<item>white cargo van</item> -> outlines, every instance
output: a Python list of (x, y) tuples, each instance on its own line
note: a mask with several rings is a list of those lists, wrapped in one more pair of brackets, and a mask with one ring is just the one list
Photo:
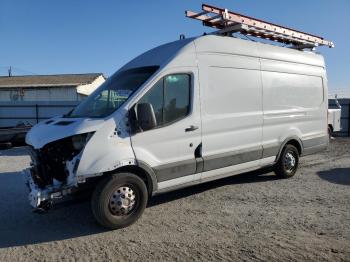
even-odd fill
[(208, 35), (200, 37), (185, 39), (159, 46), (139, 56), (121, 68), (84, 101), (68, 114), (42, 122), (33, 127), (26, 137), (26, 143), (31, 146), (32, 168), (25, 171), (30, 189), (30, 202), (33, 207), (47, 209), (53, 199), (69, 194), (87, 185), (93, 185), (92, 210), (98, 222), (107, 228), (120, 228), (131, 224), (140, 217), (150, 197), (160, 193), (272, 165), (277, 175), (284, 178), (293, 176), (298, 168), (299, 156), (325, 149), (328, 145), (327, 122), (327, 82), (324, 58), (318, 54), (217, 35)]
[(330, 137), (330, 138), (334, 138), (332, 136), (334, 132), (339, 132), (341, 129), (341, 106), (337, 98), (337, 95), (336, 94), (334, 100), (335, 104), (335, 107), (337, 108), (328, 108), (328, 133)]

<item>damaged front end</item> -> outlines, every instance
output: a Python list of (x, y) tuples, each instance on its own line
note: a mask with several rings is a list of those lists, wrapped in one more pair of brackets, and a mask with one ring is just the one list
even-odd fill
[(51, 207), (54, 200), (70, 194), (78, 190), (78, 182), (76, 175), (77, 170), (84, 147), (93, 134), (94, 133), (86, 133), (64, 138), (56, 141), (51, 142), (39, 149), (35, 149), (30, 146), (28, 147), (31, 158), (31, 167), (23, 171), (23, 173), (25, 180), (30, 192), (28, 197), (30, 204), (35, 210), (44, 211), (48, 210)]

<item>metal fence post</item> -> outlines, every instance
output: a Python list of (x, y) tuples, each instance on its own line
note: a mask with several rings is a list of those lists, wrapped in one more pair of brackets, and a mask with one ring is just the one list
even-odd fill
[(347, 104), (348, 108), (348, 124), (347, 122), (348, 126), (348, 136), (350, 136), (350, 102), (349, 100)]
[(40, 122), (39, 121), (39, 115), (38, 108), (38, 104), (35, 104), (36, 114), (36, 123)]

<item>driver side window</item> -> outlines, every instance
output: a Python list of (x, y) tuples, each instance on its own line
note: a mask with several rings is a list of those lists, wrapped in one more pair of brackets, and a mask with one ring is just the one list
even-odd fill
[(161, 79), (139, 100), (138, 104), (144, 103), (148, 103), (152, 105), (155, 115), (157, 124), (156, 125), (157, 127), (162, 125), (163, 119), (163, 79)]
[(171, 75), (168, 75), (159, 80), (139, 101), (138, 104), (144, 103), (148, 103), (152, 105), (155, 114), (156, 120), (156, 128), (170, 124), (179, 120), (185, 117), (190, 113), (191, 105), (191, 76), (188, 74), (175, 74)]

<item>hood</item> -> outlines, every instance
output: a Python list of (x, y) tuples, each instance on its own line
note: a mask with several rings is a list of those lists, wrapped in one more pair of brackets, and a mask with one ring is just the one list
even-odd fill
[(51, 142), (67, 137), (79, 134), (91, 132), (98, 130), (105, 122), (105, 119), (78, 118), (66, 118), (56, 117), (39, 123), (30, 129), (26, 136), (26, 143), (32, 146), (36, 149), (40, 149), (45, 145)]

